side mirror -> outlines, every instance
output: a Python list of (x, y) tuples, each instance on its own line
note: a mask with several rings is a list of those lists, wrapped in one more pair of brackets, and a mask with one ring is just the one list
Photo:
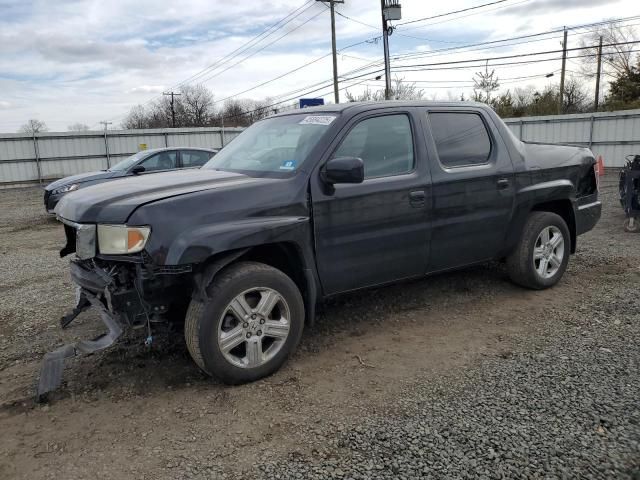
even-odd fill
[(325, 165), (321, 171), (321, 177), (323, 181), (330, 185), (337, 184), (343, 184), (347, 183), (352, 184), (362, 183), (364, 180), (364, 163), (361, 158), (351, 157), (340, 157), (329, 160)]
[(131, 174), (137, 175), (145, 171), (146, 170), (144, 166), (142, 165), (135, 165), (130, 171)]

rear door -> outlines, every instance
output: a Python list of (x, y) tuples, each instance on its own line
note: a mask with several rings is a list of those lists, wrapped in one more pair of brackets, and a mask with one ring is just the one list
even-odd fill
[(209, 161), (209, 159), (213, 156), (212, 152), (201, 150), (180, 150), (180, 168), (198, 168), (202, 166)]
[(492, 120), (483, 110), (463, 108), (423, 108), (423, 118), (429, 153), (433, 192), (433, 216), (431, 246), (428, 268), (430, 272), (461, 266), (495, 258), (504, 247), (506, 232), (512, 214), (514, 198), (514, 171), (506, 146), (492, 125)]
[(430, 187), (425, 156), (424, 140), (416, 110), (385, 109), (374, 113), (370, 112), (356, 116), (347, 124), (331, 147), (327, 158), (348, 157), (361, 157), (365, 166), (365, 181), (360, 184), (338, 184), (332, 193), (319, 178), (320, 165), (314, 172), (311, 181), (317, 265), (324, 291), (329, 294), (351, 290), (424, 274), (428, 252)]

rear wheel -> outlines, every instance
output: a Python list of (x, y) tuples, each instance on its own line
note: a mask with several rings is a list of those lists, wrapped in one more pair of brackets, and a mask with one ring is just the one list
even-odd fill
[(252, 262), (242, 262), (231, 266), (217, 276), (207, 290), (209, 299), (204, 302), (191, 301), (185, 322), (185, 335), (188, 348), (195, 361), (202, 370), (229, 384), (238, 384), (253, 381), (271, 374), (280, 368), (299, 343), (304, 326), (304, 307), (302, 297), (295, 283), (284, 273), (268, 265)]
[(568, 227), (562, 217), (550, 212), (532, 212), (529, 216), (526, 223), (519, 243), (515, 250), (507, 257), (507, 266), (510, 278), (515, 283), (528, 288), (537, 289), (549, 288), (559, 282), (567, 267), (571, 249), (571, 241)]
[(636, 233), (640, 231), (640, 219), (633, 217), (629, 217), (625, 219), (624, 224), (624, 231), (632, 233)]

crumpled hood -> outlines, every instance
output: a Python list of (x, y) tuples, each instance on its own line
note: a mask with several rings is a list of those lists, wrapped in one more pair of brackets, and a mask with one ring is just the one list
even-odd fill
[(69, 176), (53, 182), (46, 186), (45, 189), (48, 191), (52, 191), (60, 187), (77, 183), (82, 183), (90, 181), (110, 178), (117, 176), (118, 172), (102, 171), (93, 171), (95, 172), (90, 172)]
[(131, 214), (139, 207), (160, 200), (172, 197), (206, 190), (246, 186), (271, 181), (267, 179), (249, 177), (243, 174), (203, 169), (184, 170), (129, 177), (95, 185), (65, 195), (55, 209), (55, 213), (62, 218), (80, 223), (109, 223), (120, 224), (125, 223)]

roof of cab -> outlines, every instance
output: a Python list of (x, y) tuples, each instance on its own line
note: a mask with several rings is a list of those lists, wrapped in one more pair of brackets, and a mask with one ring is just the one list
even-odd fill
[(348, 111), (355, 111), (360, 112), (385, 107), (473, 107), (488, 108), (486, 104), (478, 102), (464, 101), (449, 101), (445, 102), (437, 101), (411, 100), (412, 101), (396, 100), (390, 100), (387, 101), (348, 102), (337, 104), (329, 104), (321, 106), (310, 107), (302, 109), (289, 110), (285, 112), (279, 113), (273, 116), (281, 116), (305, 113), (311, 114), (322, 113), (342, 113)]

